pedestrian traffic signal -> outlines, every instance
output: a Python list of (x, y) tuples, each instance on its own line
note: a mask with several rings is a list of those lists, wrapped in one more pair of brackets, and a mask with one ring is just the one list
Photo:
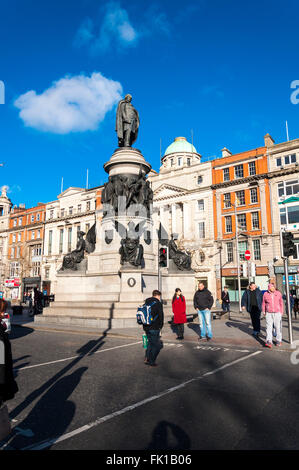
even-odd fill
[(283, 252), (283, 256), (287, 257), (292, 256), (296, 256), (296, 247), (293, 241), (294, 237), (292, 233), (290, 232), (282, 232)]
[(162, 246), (159, 250), (159, 266), (162, 267), (167, 267), (168, 265), (168, 257), (167, 248), (163, 247)]

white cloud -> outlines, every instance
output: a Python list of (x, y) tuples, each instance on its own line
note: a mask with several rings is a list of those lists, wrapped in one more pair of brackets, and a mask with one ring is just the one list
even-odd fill
[(127, 11), (120, 6), (119, 2), (112, 1), (107, 3), (101, 10), (101, 25), (98, 29), (98, 33), (94, 35), (94, 30), (98, 27), (89, 17), (85, 19), (78, 30), (73, 44), (78, 47), (85, 46), (89, 46), (91, 54), (95, 55), (101, 52), (105, 52), (111, 45), (122, 48), (134, 45), (136, 45), (138, 38), (138, 33), (131, 23)]
[(32, 90), (20, 96), (13, 104), (20, 110), (19, 115), (26, 126), (42, 131), (60, 134), (66, 134), (72, 132), (80, 132), (97, 129), (99, 125), (104, 119), (106, 115), (121, 98), (122, 88), (121, 83), (106, 78), (100, 73), (94, 72), (90, 77), (84, 75), (72, 76), (67, 76), (57, 81), (53, 82), (52, 86), (39, 95)]

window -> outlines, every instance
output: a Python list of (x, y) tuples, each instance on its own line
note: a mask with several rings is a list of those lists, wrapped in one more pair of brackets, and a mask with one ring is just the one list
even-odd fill
[(197, 179), (197, 184), (201, 184), (203, 180), (202, 176), (198, 176)]
[(13, 224), (14, 227), (18, 226), (17, 225), (17, 219), (14, 219)]
[(226, 216), (225, 219), (225, 232), (227, 233), (231, 233), (232, 231), (232, 217), (230, 216)]
[(259, 212), (253, 212), (251, 213), (252, 221), (252, 230), (255, 230), (260, 228), (259, 219)]
[(21, 232), (19, 232), (18, 235), (18, 242), (22, 241), (21, 240)]
[(299, 205), (295, 205), (297, 206), (285, 207), (281, 209), (280, 210), (280, 215), (281, 225), (291, 224), (295, 224), (299, 223)]
[(69, 228), (68, 231), (68, 252), (71, 252), (72, 238), (72, 228)]
[(205, 238), (205, 222), (199, 222), (199, 238)]
[(227, 262), (233, 262), (233, 242), (229, 242), (226, 244), (227, 256)]
[(35, 277), (39, 277), (40, 275), (40, 262), (33, 262), (32, 265), (32, 276)]
[(17, 246), (16, 249), (16, 258), (19, 258), (20, 256), (20, 246)]
[(50, 275), (50, 269), (51, 268), (47, 267), (45, 269), (45, 278), (48, 279), (49, 279)]
[(261, 260), (261, 256), (260, 241), (259, 239), (253, 239), (253, 246), (254, 260)]
[(204, 211), (204, 200), (202, 199), (200, 200), (198, 200), (198, 210), (200, 211)]
[(249, 175), (251, 176), (256, 175), (256, 166), (255, 162), (249, 162)]
[(237, 219), (238, 227), (242, 230), (246, 230), (247, 227), (246, 222), (246, 214), (239, 214), (237, 215)]
[(191, 166), (191, 158), (187, 158), (187, 166)]
[(31, 223), (35, 222), (34, 221), (34, 215), (31, 215)]
[(20, 227), (22, 224), (22, 218), (19, 218), (18, 222)]
[(276, 158), (276, 166), (288, 165), (294, 163), (296, 163), (297, 157), (296, 159), (296, 154), (291, 154), (283, 157)]
[(63, 243), (64, 233), (64, 229), (60, 229), (59, 238), (59, 254), (63, 253)]
[(15, 256), (15, 250), (14, 246), (11, 250), (11, 258), (14, 258)]
[(226, 193), (225, 195), (224, 193), (224, 208), (230, 208), (231, 206), (231, 195), (230, 193)]
[(40, 238), (41, 234), (41, 232), (39, 229), (37, 232), (37, 238)]
[(230, 168), (224, 168), (223, 171), (223, 179), (224, 181), (228, 181), (230, 180), (229, 169)]
[(239, 206), (245, 205), (245, 191), (243, 190), (239, 191), (237, 191), (236, 194), (236, 201), (238, 206)]
[(174, 166), (174, 159), (172, 158), (170, 159), (171, 167)]
[(51, 230), (49, 231), (48, 246), (48, 254), (51, 255), (52, 251), (52, 237), (53, 231)]
[(182, 157), (178, 157), (178, 166), (181, 166), (182, 164)]
[(65, 213), (65, 209), (61, 209), (61, 217), (64, 217)]
[(82, 204), (78, 205), (78, 213), (81, 213), (81, 205)]
[(69, 207), (69, 215), (72, 215), (73, 213), (73, 207), (71, 207), (73, 206)]
[(36, 217), (36, 220), (39, 221), (40, 221), (40, 213), (38, 213)]
[(293, 195), (298, 196), (299, 196), (299, 179), (297, 180), (291, 180), (278, 183), (278, 195), (281, 200), (286, 197), (293, 196)]
[(243, 178), (244, 174), (243, 169), (243, 165), (238, 165), (234, 167), (235, 171), (235, 177), (236, 179), (241, 178)]
[(16, 234), (13, 234), (13, 238), (12, 236), (13, 240), (13, 243), (17, 242), (16, 241)]
[(87, 211), (90, 211), (90, 204), (91, 204), (89, 200), (87, 203)]
[(239, 247), (239, 256), (240, 260), (245, 260), (245, 252), (247, 249), (248, 244), (247, 241), (241, 241), (238, 243)]
[(252, 188), (254, 189), (250, 189), (250, 194), (251, 204), (259, 203), (258, 202), (257, 188)]
[(49, 218), (52, 219), (53, 219), (54, 215), (54, 211), (55, 210), (51, 209), (49, 214)]

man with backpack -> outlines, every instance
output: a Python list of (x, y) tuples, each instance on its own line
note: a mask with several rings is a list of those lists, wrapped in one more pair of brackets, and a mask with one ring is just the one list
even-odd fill
[(145, 304), (142, 308), (145, 314), (141, 323), (146, 334), (148, 340), (148, 344), (146, 352), (145, 363), (146, 364), (152, 367), (156, 367), (157, 365), (155, 361), (161, 349), (160, 331), (163, 327), (164, 321), (164, 317), (163, 306), (161, 300), (161, 292), (157, 290), (154, 290), (150, 298), (146, 299)]

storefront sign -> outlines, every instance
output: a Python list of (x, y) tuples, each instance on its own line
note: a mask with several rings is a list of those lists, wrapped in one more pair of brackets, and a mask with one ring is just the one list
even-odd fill
[[(290, 266), (289, 264), (288, 269), (288, 273), (298, 273), (299, 266)], [(275, 267), (275, 274), (284, 274), (284, 267), (282, 266), (279, 266)]]
[(9, 279), (5, 281), (5, 286), (9, 288), (18, 287), (20, 286), (20, 279)]

